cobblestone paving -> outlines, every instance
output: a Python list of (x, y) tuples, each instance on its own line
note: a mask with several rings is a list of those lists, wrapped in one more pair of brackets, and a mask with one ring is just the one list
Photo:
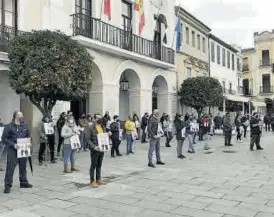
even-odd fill
[[(37, 161), (34, 162), (34, 177), (29, 172), (29, 181), (34, 185), (34, 189), (20, 189), (18, 181), (18, 167), (14, 181), (12, 192), (8, 195), (0, 194), (0, 217), (7, 217), (126, 217), (180, 217), (184, 216), (199, 217), (274, 217), (274, 135), (270, 133), (264, 133), (262, 140), (263, 151), (249, 152), (249, 138), (242, 143), (234, 142), (235, 146), (226, 151), (223, 146), (223, 137), (215, 136), (211, 142), (216, 152), (206, 155), (202, 150), (202, 143), (197, 143), (196, 148), (196, 153), (192, 155), (186, 153), (187, 159), (183, 160), (176, 158), (176, 145), (174, 140), (171, 148), (164, 147), (164, 139), (162, 139), (161, 154), (166, 166), (158, 166), (154, 169), (147, 167), (147, 152), (148, 144), (142, 144), (135, 142), (135, 155), (111, 159), (108, 153), (103, 162), (103, 177), (107, 185), (93, 190), (89, 186), (89, 167), (90, 161), (89, 152), (77, 154), (77, 162), (81, 170), (71, 174), (62, 174), (62, 161), (57, 164), (39, 167)], [(3, 187), (4, 172), (0, 172), (0, 183)], [(125, 153), (125, 141), (120, 148)]]

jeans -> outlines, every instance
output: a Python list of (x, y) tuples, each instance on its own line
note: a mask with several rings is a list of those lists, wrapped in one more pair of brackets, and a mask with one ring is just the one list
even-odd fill
[(71, 147), (71, 145), (70, 144), (64, 144), (64, 149), (63, 147), (64, 153), (64, 167), (68, 167), (69, 163), (70, 160), (71, 166), (73, 166), (75, 165), (75, 156), (76, 150), (72, 150)]
[(133, 139), (131, 134), (127, 134), (127, 153), (128, 155), (131, 151), (132, 152)]
[(155, 149), (156, 151), (156, 156), (157, 162), (160, 162), (161, 161), (160, 154), (160, 138), (154, 139), (156, 138), (151, 138), (150, 140), (150, 144), (148, 154), (148, 158), (149, 164), (152, 164), (152, 156)]
[(170, 145), (170, 143), (173, 138), (172, 132), (166, 132), (166, 146)]
[(270, 131), (270, 123), (265, 123), (265, 129), (266, 131)]
[(231, 144), (232, 132), (232, 130), (227, 130), (229, 131), (224, 131), (225, 140), (225, 144), (226, 146)]
[(47, 144), (48, 145), (50, 152), (50, 161), (54, 161), (55, 160), (54, 157), (54, 141), (48, 140), (48, 143), (46, 144), (46, 143), (42, 143), (40, 144), (39, 153), (39, 158), (38, 156), (39, 162), (42, 162), (43, 161), (43, 157), (46, 147)]
[(1, 141), (0, 144), (0, 162), (2, 158), (2, 157), (5, 147), (5, 146)]
[(120, 154), (119, 147), (119, 146), (121, 142), (119, 139), (112, 139), (111, 155), (112, 156), (114, 156), (115, 151), (118, 156)]
[(177, 157), (182, 156), (182, 154), (183, 144), (185, 139), (184, 138), (181, 140), (177, 140), (177, 156), (179, 156)]
[(241, 140), (242, 135), (240, 131), (240, 128), (238, 127), (236, 128), (237, 134), (237, 138), (236, 136), (237, 141), (240, 140), (241, 142), (242, 138)]
[(260, 144), (261, 134), (251, 134), (250, 143), (250, 148), (253, 149), (254, 145), (255, 143), (257, 148), (261, 147)]
[(17, 159), (17, 151), (14, 149), (8, 148), (7, 153), (7, 161), (5, 179), (5, 186), (7, 186), (12, 187), (13, 181), (14, 170), (15, 170), (17, 163), (19, 163), (19, 178), (20, 184), (24, 184), (28, 183), (27, 176), (27, 171), (26, 167), (27, 165), (27, 159), (29, 158), (21, 158)]
[(101, 169), (104, 156), (104, 152), (100, 152), (93, 150), (91, 150), (90, 153), (91, 158), (90, 173), (90, 181), (93, 182), (95, 180), (94, 175), (95, 169), (96, 171), (96, 181), (101, 180)]
[(187, 137), (189, 142), (189, 146), (188, 151), (194, 151), (193, 138), (194, 135), (192, 134), (187, 134)]
[(85, 136), (84, 132), (81, 132), (79, 138), (81, 146), (82, 149), (86, 150), (85, 137)]

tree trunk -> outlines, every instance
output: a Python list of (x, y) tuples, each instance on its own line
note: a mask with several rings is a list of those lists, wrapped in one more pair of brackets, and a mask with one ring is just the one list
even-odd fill
[(41, 101), (37, 101), (34, 99), (30, 97), (31, 98), (29, 98), (32, 103), (36, 106), (43, 115), (44, 117), (47, 113), (47, 115), (51, 115), (54, 105), (55, 107), (56, 101), (55, 99), (41, 99)]

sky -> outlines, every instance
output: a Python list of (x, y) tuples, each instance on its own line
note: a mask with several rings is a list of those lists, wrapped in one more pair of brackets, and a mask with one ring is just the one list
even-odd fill
[(236, 44), (242, 48), (253, 47), (253, 32), (261, 32), (266, 30), (271, 31), (274, 29), (274, 0), (177, 0), (177, 4), (181, 6), (212, 29), (212, 33), (226, 42), (230, 44)]

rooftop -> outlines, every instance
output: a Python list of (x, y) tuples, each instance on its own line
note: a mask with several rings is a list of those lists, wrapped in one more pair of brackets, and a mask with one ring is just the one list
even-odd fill
[(209, 34), (209, 38), (210, 38), (217, 42), (231, 51), (235, 53), (236, 53), (240, 52), (235, 48), (225, 42), (216, 36), (212, 34)]

